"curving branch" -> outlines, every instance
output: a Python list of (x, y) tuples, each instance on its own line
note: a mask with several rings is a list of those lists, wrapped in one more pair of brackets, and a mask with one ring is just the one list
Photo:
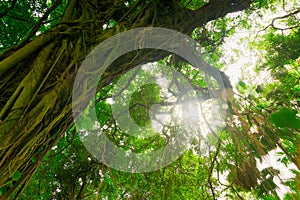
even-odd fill
[(289, 17), (294, 16), (299, 13), (300, 13), (300, 8), (299, 8), (293, 12), (289, 13), (285, 15), (273, 18), (270, 24), (261, 30), (259, 31), (258, 31), (257, 35), (260, 32), (264, 31), (270, 27), (271, 27), (276, 30), (282, 30), (280, 31), (288, 30), (300, 27), (300, 24), (295, 25), (295, 26), (288, 27), (282, 28), (284, 27), (279, 27), (276, 25), (276, 21), (283, 19), (285, 19)]
[(192, 19), (189, 24), (190, 26), (190, 31), (195, 29), (195, 28), (203, 25), (209, 22), (210, 21), (215, 20), (219, 18), (225, 17), (227, 14), (244, 10), (250, 7), (251, 1), (252, 0), (211, 0), (209, 3), (194, 11), (190, 12)]

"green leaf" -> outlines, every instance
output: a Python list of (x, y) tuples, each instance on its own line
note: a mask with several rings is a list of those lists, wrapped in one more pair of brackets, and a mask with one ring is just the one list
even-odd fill
[(7, 190), (5, 186), (4, 186), (0, 188), (0, 196), (4, 195), (5, 193), (6, 195)]
[(247, 87), (245, 82), (241, 81), (240, 82), (239, 80), (238, 85), (242, 87), (240, 88), (246, 89)]
[(21, 172), (17, 170), (12, 176), (12, 178), (11, 176), (12, 180), (17, 181), (21, 178)]
[(12, 181), (9, 181), (8, 183), (8, 187), (11, 188), (13, 188), (13, 184)]
[(109, 120), (110, 116), (111, 108), (110, 110), (110, 105), (103, 101), (99, 101), (101, 102), (97, 103), (96, 108), (95, 106), (96, 110), (97, 118), (101, 125), (105, 124), (106, 121)]
[(109, 25), (110, 27), (114, 27), (117, 23), (114, 19), (110, 19), (109, 21)]
[(300, 121), (299, 117), (296, 116), (297, 112), (296, 110), (284, 108), (279, 111), (272, 114), (271, 115), (269, 118), (269, 119), (272, 123), (278, 127), (284, 128), (283, 127), (298, 129), (300, 128)]
[(37, 157), (35, 156), (33, 156), (31, 160), (32, 162), (36, 162), (37, 161)]

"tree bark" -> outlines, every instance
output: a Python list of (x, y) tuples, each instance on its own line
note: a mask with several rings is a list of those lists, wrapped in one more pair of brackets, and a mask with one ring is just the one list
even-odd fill
[[(7, 191), (0, 199), (6, 199), (22, 185), (28, 182), (44, 156), (73, 123), (71, 108), (71, 100), (73, 83), (79, 66), (91, 49), (104, 40), (120, 32), (133, 28), (149, 26), (170, 28), (189, 35), (196, 27), (203, 26), (208, 22), (224, 16), (228, 13), (243, 10), (250, 6), (250, 0), (212, 0), (204, 6), (193, 11), (180, 7), (176, 1), (158, 1), (154, 0), (147, 3), (143, 1), (137, 1), (136, 4), (128, 7), (124, 6), (125, 1), (109, 2), (92, 0), (88, 1), (82, 0), (70, 0), (60, 23), (33, 40), (0, 55), (0, 86), (1, 92), (0, 105), (1, 109), (0, 114), (0, 187), (6, 187)], [(132, 62), (133, 55), (124, 56), (113, 63), (104, 79), (102, 86), (111, 82), (116, 78), (140, 63), (159, 60), (166, 56), (167, 52), (158, 54), (153, 50), (144, 51), (143, 56)], [(109, 18), (118, 22), (115, 27), (103, 29), (103, 25), (108, 23)], [(17, 171), (21, 173), (21, 177), (16, 181), (12, 177)], [(13, 187), (7, 186), (11, 182)]]

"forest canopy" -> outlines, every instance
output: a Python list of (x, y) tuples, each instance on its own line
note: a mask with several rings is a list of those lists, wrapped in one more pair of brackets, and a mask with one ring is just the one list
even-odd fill
[[(114, 0), (30, 0), (1, 0), (0, 6), (0, 199), (202, 199), (300, 199), (300, 184), (299, 180), (300, 160), (299, 138), (300, 120), (300, 4), (295, 0)], [(121, 49), (129, 44), (134, 43), (134, 49)], [(111, 58), (124, 50), (116, 59)], [(91, 80), (98, 80), (93, 86)]]

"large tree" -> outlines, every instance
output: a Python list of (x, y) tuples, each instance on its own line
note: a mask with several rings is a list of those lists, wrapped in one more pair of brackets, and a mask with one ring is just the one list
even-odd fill
[[(133, 1), (124, 1), (70, 0), (66, 2), (59, 0), (47, 3), (38, 1), (27, 2), (12, 0), (5, 3), (0, 15), (3, 23), (3, 40), (11, 40), (13, 33), (9, 26), (9, 20), (14, 19), (14, 27), (18, 27), (17, 23), (23, 23), (27, 20), (30, 26), (23, 26), (30, 29), (24, 35), (16, 33), (15, 41), (3, 42), (2, 47), (3, 52), (0, 56), (1, 97), (0, 102), (1, 107), (0, 118), (0, 187), (6, 187), (6, 194), (0, 197), (1, 199), (5, 199), (18, 189), (23, 189), (45, 155), (57, 142), (61, 137), (73, 124), (71, 101), (73, 84), (76, 74), (82, 62), (91, 50), (98, 44), (114, 35), (127, 30), (140, 27), (161, 27), (175, 30), (191, 36), (195, 29), (202, 29), (208, 22), (222, 18), (229, 13), (250, 9), (251, 5), (260, 7), (264, 1), (236, 0), (184, 1)], [(135, 59), (136, 52), (127, 54), (116, 60), (108, 69), (99, 86), (99, 90), (115, 80), (130, 69), (140, 64), (164, 59), (170, 53), (156, 50), (139, 50), (139, 57)], [(197, 37), (200, 43), (211, 42), (203, 30), (203, 37)], [(33, 13), (38, 16), (33, 18)], [(221, 33), (226, 36), (226, 31)], [(16, 44), (9, 48), (10, 44)]]

